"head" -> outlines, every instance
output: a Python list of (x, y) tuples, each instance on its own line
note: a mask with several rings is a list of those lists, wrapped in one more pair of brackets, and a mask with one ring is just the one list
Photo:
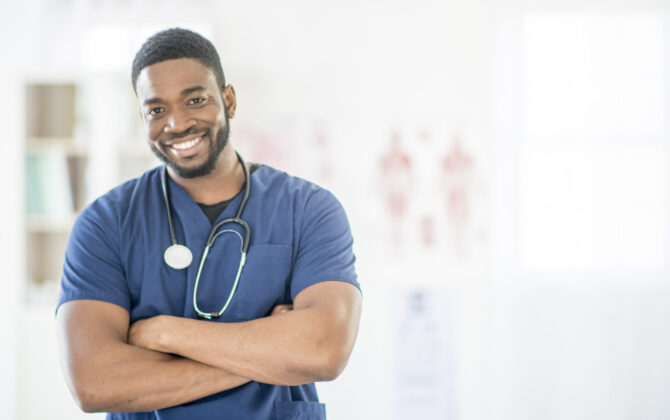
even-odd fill
[(132, 66), (132, 81), (153, 152), (166, 163), (173, 173), (183, 178), (192, 178), (207, 175), (216, 167), (219, 157), (228, 145), (229, 119), (234, 116), (236, 104), (234, 88), (226, 85), (219, 57), (212, 43), (203, 37), (189, 30), (175, 28), (160, 32), (147, 39), (135, 56)]

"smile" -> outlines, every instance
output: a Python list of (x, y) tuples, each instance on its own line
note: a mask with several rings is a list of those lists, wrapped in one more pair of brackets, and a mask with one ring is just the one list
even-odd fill
[(202, 135), (192, 140), (183, 142), (182, 143), (172, 144), (171, 147), (180, 151), (189, 149), (193, 147), (199, 143), (202, 139)]

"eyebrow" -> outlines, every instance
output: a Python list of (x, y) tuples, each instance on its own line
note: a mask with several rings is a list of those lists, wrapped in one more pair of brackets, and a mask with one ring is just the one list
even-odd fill
[(181, 95), (183, 97), (199, 91), (205, 90), (205, 87), (198, 85), (193, 87), (182, 90)]
[[(198, 85), (182, 90), (180, 94), (183, 97), (191, 94), (197, 92), (205, 90), (205, 87)], [(143, 102), (143, 106), (151, 105), (153, 104), (162, 103), (163, 101), (162, 99), (155, 97), (153, 98), (149, 98), (144, 101)]]

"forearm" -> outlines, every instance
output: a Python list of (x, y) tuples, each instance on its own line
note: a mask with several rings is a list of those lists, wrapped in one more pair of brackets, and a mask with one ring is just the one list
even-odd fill
[(281, 385), (296, 385), (330, 379), (334, 375), (322, 367), (328, 366), (330, 354), (327, 343), (318, 331), (306, 331), (309, 314), (302, 311), (293, 311), (282, 315), (259, 319), (242, 323), (215, 323), (190, 319), (176, 318), (170, 333), (163, 336), (164, 351), (172, 352), (187, 358), (224, 369), (260, 382)]
[(75, 370), (71, 376), (71, 388), (82, 409), (89, 412), (97, 411), (114, 412), (147, 411), (169, 407), (193, 401), (244, 384), (250, 380), (224, 370), (180, 357), (149, 350), (119, 342), (108, 344), (104, 350), (85, 364), (81, 363), (71, 368)]
[(282, 385), (296, 385), (318, 381), (331, 380), (338, 376), (346, 364), (356, 338), (361, 309), (360, 292), (352, 286), (336, 282), (324, 282), (306, 289), (296, 299), (293, 310), (279, 315), (238, 323), (223, 323), (171, 317), (158, 317), (131, 329), (131, 343), (134, 336), (141, 341), (139, 345), (168, 353), (172, 353), (213, 366), (219, 367), (236, 374), (260, 382)]

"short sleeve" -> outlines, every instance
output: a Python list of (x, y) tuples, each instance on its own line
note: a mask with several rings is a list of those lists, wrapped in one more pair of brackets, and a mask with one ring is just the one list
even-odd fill
[(113, 211), (103, 203), (96, 201), (82, 212), (75, 223), (69, 237), (67, 244), (61, 281), (61, 288), (58, 306), (70, 300), (87, 299), (98, 300), (116, 304), (130, 311), (130, 303), (128, 286), (119, 255), (119, 227)]
[(322, 189), (317, 189), (306, 201), (301, 220), (297, 224), (298, 228), (297, 237), (297, 249), (292, 274), (290, 292), (292, 300), (301, 291), (307, 287), (320, 282), (333, 280), (351, 283), (360, 289), (355, 270), (355, 256), (353, 252), (353, 240), (347, 216), (341, 204), (329, 191)]

